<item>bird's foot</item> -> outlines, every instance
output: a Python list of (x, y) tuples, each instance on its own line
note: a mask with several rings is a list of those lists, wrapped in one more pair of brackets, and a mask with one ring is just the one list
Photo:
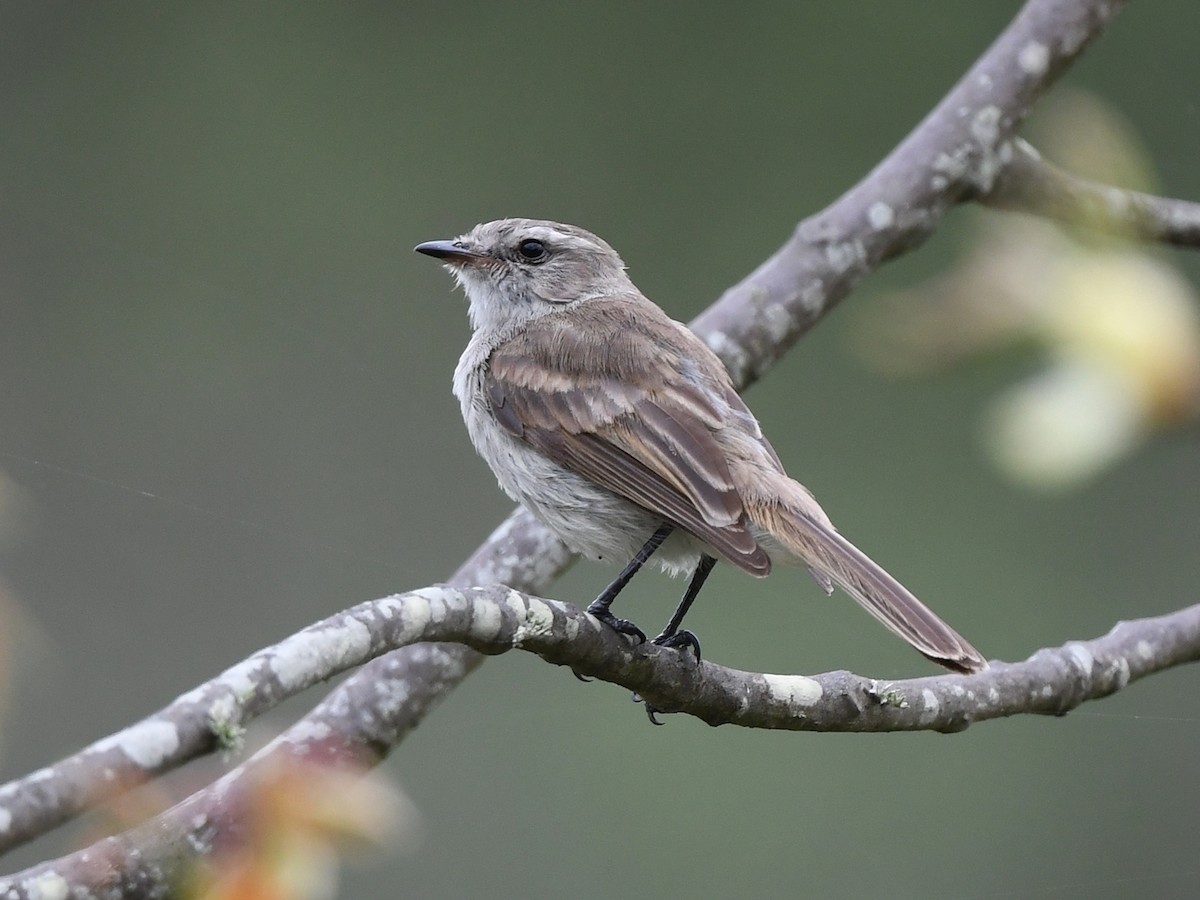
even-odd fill
[(645, 643), (647, 639), (645, 634), (635, 624), (628, 620), (614, 616), (607, 608), (594, 609), (589, 605), (587, 612), (618, 633), (633, 637), (638, 644)]
[(642, 703), (650, 723), (657, 726), (665, 724), (656, 717), (660, 711), (650, 703), (644, 700), (636, 693), (631, 694), (631, 700), (638, 703)]
[[(652, 643), (658, 646), (674, 649), (690, 649), (698, 663), (701, 658), (700, 642), (693, 632), (686, 630), (680, 630), (669, 634), (665, 633), (653, 639)], [(653, 725), (660, 725), (665, 724), (657, 718), (661, 711), (635, 693), (631, 696), (633, 701), (642, 703), (649, 720)]]
[(701, 645), (696, 635), (691, 631), (684, 629), (669, 634), (665, 632), (653, 639), (652, 643), (662, 647), (677, 649), (690, 648), (697, 662), (701, 661)]

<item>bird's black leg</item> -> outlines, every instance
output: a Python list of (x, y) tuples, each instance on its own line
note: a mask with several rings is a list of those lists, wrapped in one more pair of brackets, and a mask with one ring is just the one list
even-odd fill
[(656, 645), (673, 648), (690, 647), (698, 662), (700, 659), (700, 644), (697, 637), (691, 631), (679, 629), (680, 624), (696, 598), (717, 560), (709, 555), (701, 555), (700, 560), (693, 574), (685, 593), (671, 618), (660, 634), (652, 641)]
[[(701, 656), (701, 650), (699, 640), (692, 631), (679, 629), (681, 622), (700, 591), (717, 560), (702, 554), (683, 597), (663, 631), (652, 642), (657, 645), (674, 648), (690, 647), (699, 663)], [(645, 709), (651, 723), (657, 725), (664, 724), (657, 719), (658, 710), (646, 701)], [(634, 700), (641, 700), (635, 693)]]
[(645, 634), (630, 621), (615, 617), (610, 611), (610, 607), (620, 592), (673, 531), (675, 526), (664, 523), (650, 538), (616, 577), (587, 608), (587, 612), (618, 632), (636, 638), (640, 644), (646, 641)]

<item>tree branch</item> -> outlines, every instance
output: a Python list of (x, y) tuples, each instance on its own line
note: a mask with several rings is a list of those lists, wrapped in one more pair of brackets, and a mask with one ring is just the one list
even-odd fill
[(1034, 147), (1022, 139), (1013, 139), (1011, 158), (1001, 171), (991, 189), (977, 198), (980, 203), (993, 208), (1034, 214), (1066, 223), (1122, 236), (1183, 247), (1200, 247), (1200, 203), (1157, 196), (1103, 184), (1078, 177), (1045, 161)]
[[(1035, 100), (1102, 29), (1126, 0), (1030, 0), (992, 46), (918, 127), (862, 181), (826, 209), (800, 223), (789, 241), (692, 324), (724, 361), (740, 388), (750, 384), (862, 279), (886, 260), (920, 246), (955, 203), (992, 195), (1015, 155), (1012, 138)], [(814, 678), (742, 674), (706, 663), (693, 667), (679, 654), (631, 648), (569, 607), (490, 587), (459, 594), (464, 598), (494, 597), (480, 621), (490, 623), (499, 611), (498, 636), (511, 624), (513, 642), (532, 649), (546, 640), (545, 657), (635, 689), (663, 711), (689, 711), (709, 721), (768, 727), (829, 728), (834, 721), (859, 723), (855, 730), (960, 729), (971, 721), (1024, 711), (1061, 712), (1155, 670), (1141, 651), (1143, 639), (1169, 665), (1196, 659), (1197, 608), (1119, 628), (1104, 639), (1040, 652), (1023, 664), (999, 664), (984, 674), (881, 683), (840, 672)], [(420, 642), (370, 661), (254, 759), (148, 824), (61, 860), (33, 868), (0, 885), (14, 897), (31, 896), (31, 878), (61, 879), (52, 886), (114, 889), (117, 885), (164, 886), (186, 861), (209, 852), (216, 836), (235, 840), (239, 822), (226, 795), (267, 755), (278, 752), (329, 760), (370, 762), (381, 758), (483, 659), (477, 651), (462, 645)], [(83, 752), (95, 756), (73, 769), (70, 760), (42, 772), (35, 791), (48, 799), (19, 813), (25, 839), (73, 815), (100, 792), (90, 781), (101, 754), (117, 751), (122, 780), (138, 781), (216, 745), (215, 731), (229, 736), (261, 707), (230, 689), (232, 672), (274, 679), (269, 690), (286, 691), (276, 653), (265, 650), (189, 699), (186, 723), (171, 725), (174, 705), (141, 724)], [(518, 511), (466, 562), (439, 596), (449, 611), (452, 588), (501, 583), (541, 593), (571, 562), (564, 547), (524, 511)], [(512, 624), (497, 597), (520, 597), (527, 620)], [(358, 638), (343, 647), (342, 661), (373, 650), (374, 637)], [(476, 647), (497, 653), (507, 645), (475, 634)], [(333, 628), (323, 638), (358, 633), (359, 625)], [(426, 640), (442, 640), (462, 633), (423, 630)], [(0, 792), (11, 808), (17, 790)], [(553, 638), (559, 617), (568, 634)], [(551, 626), (543, 633), (543, 609), (550, 612)]]
[[(995, 662), (984, 672), (883, 682), (840, 671), (813, 676), (750, 673), (692, 659), (691, 655), (647, 644), (635, 646), (572, 605), (520, 593), (500, 585), (462, 590), (442, 585), (363, 603), (306, 629), (251, 658), (270, 662), (247, 671), (246, 688), (275, 691), (281, 678), (290, 689), (300, 682), (287, 676), (296, 660), (307, 657), (328, 677), (388, 651), (408, 647), (411, 654), (390, 653), (381, 660), (416, 662), (425, 673), (438, 672), (449, 682), (462, 677), (455, 655), (443, 653), (444, 641), (456, 641), (488, 655), (521, 648), (546, 660), (636, 691), (662, 712), (686, 712), (710, 724), (804, 731), (961, 731), (974, 722), (1026, 713), (1061, 715), (1089, 700), (1105, 697), (1150, 674), (1200, 659), (1200, 604), (1165, 616), (1120, 623), (1102, 638), (1041, 650), (1021, 663)], [(161, 887), (190, 857), (211, 852), (218, 837), (241, 827), (237, 786), (278, 754), (338, 763), (372, 763), (395, 741), (395, 735), (383, 735), (372, 753), (319, 720), (325, 701), (303, 728), (292, 728), (245, 764), (146, 825), (0, 882), (0, 894), (6, 898), (37, 897), (31, 886), (43, 891), (70, 884), (132, 897)], [(192, 705), (187, 694), (153, 720), (182, 730), (190, 719)], [(229, 672), (198, 690), (224, 690)], [(425, 711), (409, 708), (410, 717)]]
[[(0, 854), (11, 850), (116, 795), (215, 749), (236, 750), (245, 724), (295, 694), (410, 642), (367, 630), (356, 617), (369, 603), (314, 624), (279, 644), (261, 650), (134, 725), (98, 741), (67, 758), (0, 787)], [(380, 756), (423, 718), (428, 709), (477, 665), (481, 657), (463, 645), (438, 648), (410, 648), (406, 658), (379, 661), (373, 669), (375, 678), (359, 680), (371, 691), (350, 687), (355, 702), (322, 704), (306, 717), (321, 730), (356, 736), (347, 742), (344, 759), (357, 758), (363, 745), (380, 747)], [(572, 561), (564, 545), (520, 510), (498, 528), (455, 578), (457, 584), (502, 582), (548, 583)], [(390, 716), (380, 716), (377, 706), (388, 702)], [(412, 684), (420, 684), (421, 691), (409, 691)]]
[(955, 204), (988, 193), (1012, 154), (1011, 140), (1035, 102), (1124, 5), (1126, 0), (1030, 0), (1006, 29), (923, 121), (859, 183), (820, 213), (801, 221), (790, 240), (692, 323), (693, 327), (722, 358), (740, 388), (754, 381), (856, 285), (885, 261), (921, 246)]

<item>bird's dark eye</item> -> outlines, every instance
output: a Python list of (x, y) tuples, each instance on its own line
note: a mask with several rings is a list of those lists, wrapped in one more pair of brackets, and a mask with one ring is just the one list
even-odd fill
[(520, 254), (525, 260), (535, 262), (540, 261), (548, 254), (545, 245), (541, 241), (533, 239), (527, 239), (520, 242), (517, 249)]

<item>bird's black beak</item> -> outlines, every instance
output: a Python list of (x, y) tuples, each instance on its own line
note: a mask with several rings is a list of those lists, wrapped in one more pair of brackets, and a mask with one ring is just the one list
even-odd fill
[(446, 240), (437, 240), (420, 243), (414, 247), (414, 251), (455, 264), (470, 264), (485, 258), (484, 255), (467, 247), (461, 242)]

